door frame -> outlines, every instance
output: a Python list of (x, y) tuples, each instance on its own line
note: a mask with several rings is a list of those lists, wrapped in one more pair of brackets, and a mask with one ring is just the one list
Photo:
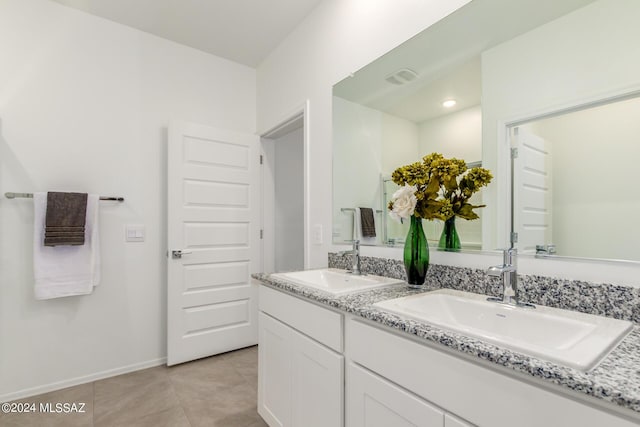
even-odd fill
[(303, 138), (303, 224), (304, 269), (310, 268), (310, 207), (310, 182), (309, 178), (310, 164), (310, 148), (309, 109), (310, 103), (308, 99), (281, 119), (274, 125), (259, 133), (260, 137), (260, 153), (263, 157), (264, 161), (262, 173), (262, 220), (261, 227), (264, 231), (262, 243), (263, 263), (263, 272), (273, 272), (275, 268), (274, 251), (275, 240), (274, 236), (275, 226), (274, 203), (275, 193), (274, 170), (270, 160), (274, 159), (274, 147), (272, 143), (274, 137), (297, 121), (302, 120)]

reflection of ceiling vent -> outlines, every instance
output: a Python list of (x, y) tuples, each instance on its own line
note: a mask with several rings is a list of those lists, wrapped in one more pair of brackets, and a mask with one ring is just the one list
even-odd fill
[(385, 80), (392, 84), (396, 85), (400, 85), (405, 84), (412, 81), (418, 77), (417, 73), (407, 68), (403, 68), (385, 77)]

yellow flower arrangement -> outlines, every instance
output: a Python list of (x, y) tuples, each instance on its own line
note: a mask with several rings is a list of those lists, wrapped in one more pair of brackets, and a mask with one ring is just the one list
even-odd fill
[[(446, 159), (441, 153), (432, 153), (423, 157), (422, 162), (417, 162), (397, 168), (392, 175), (392, 181), (399, 186), (413, 186), (415, 197), (415, 207), (413, 213), (416, 217), (430, 220), (439, 219), (444, 221), (455, 216), (468, 220), (480, 218), (473, 210), (487, 205), (473, 205), (469, 203), (470, 197), (481, 188), (488, 185), (493, 177), (489, 170), (479, 167), (468, 169), (465, 161), (456, 158)], [(394, 197), (387, 206), (390, 211), (394, 212)]]

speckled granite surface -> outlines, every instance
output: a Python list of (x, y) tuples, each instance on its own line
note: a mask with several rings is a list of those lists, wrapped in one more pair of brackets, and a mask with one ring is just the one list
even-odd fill
[[(602, 362), (588, 373), (532, 357), (472, 338), (435, 327), (426, 323), (404, 319), (371, 306), (377, 302), (446, 287), (484, 294), (486, 286), (491, 294), (497, 294), (500, 285), (485, 277), (481, 270), (431, 265), (426, 289), (412, 290), (401, 284), (340, 296), (335, 296), (273, 277), (268, 274), (257, 274), (253, 277), (272, 287), (384, 325), (392, 329), (427, 340), (536, 378), (627, 408), (640, 414), (640, 327), (636, 326), (625, 338)], [(606, 314), (612, 317), (638, 321), (638, 307), (627, 307), (628, 304), (638, 305), (638, 295), (635, 289), (610, 285), (584, 284), (530, 276), (524, 276), (522, 282), (528, 301), (539, 304), (571, 309), (596, 314)], [(362, 257), (363, 272), (403, 279), (404, 269), (399, 261)], [(350, 265), (347, 257), (330, 254), (330, 267), (343, 268)], [(569, 290), (559, 290), (563, 286), (570, 286)]]
[[(519, 300), (525, 302), (632, 321), (640, 324), (640, 288), (607, 284), (601, 284), (531, 275), (518, 275)], [(426, 284), (433, 288), (447, 288), (476, 293), (498, 296), (501, 291), (500, 280), (486, 275), (484, 270), (431, 264), (426, 279)], [(372, 274), (407, 280), (402, 261), (371, 257), (361, 257), (362, 271)], [(351, 267), (351, 254), (340, 255), (329, 253), (329, 267), (347, 269)]]

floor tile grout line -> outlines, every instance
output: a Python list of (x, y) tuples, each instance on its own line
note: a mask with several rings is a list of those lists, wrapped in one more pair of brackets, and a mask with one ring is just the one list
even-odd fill
[(191, 421), (187, 415), (185, 410), (181, 399), (175, 388), (168, 371), (166, 373), (169, 385), (171, 388), (172, 392), (175, 396), (177, 404), (177, 407), (179, 407), (183, 414), (185, 419), (186, 419), (189, 426), (189, 427), (193, 427), (193, 425)]
[(180, 404), (180, 407), (185, 419), (186, 419), (188, 424), (190, 427), (194, 427), (193, 422), (192, 424), (191, 420), (187, 414), (187, 412), (184, 407), (181, 401), (179, 399)]
[(91, 422), (92, 427), (95, 427), (95, 402), (96, 404), (95, 393), (96, 388), (95, 385), (95, 381), (93, 381), (92, 384), (92, 415), (91, 420), (92, 418), (92, 424)]

